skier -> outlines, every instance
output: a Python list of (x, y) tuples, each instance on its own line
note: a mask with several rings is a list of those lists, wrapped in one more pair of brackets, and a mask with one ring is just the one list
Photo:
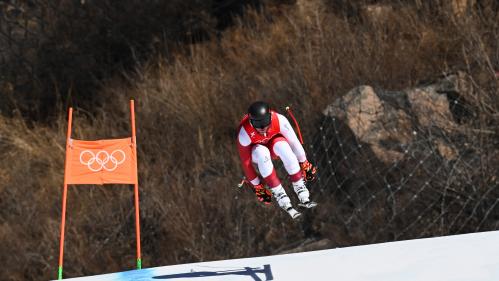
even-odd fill
[[(250, 105), (248, 112), (240, 122), (237, 139), (240, 158), (247, 181), (252, 187), (259, 201), (270, 204), (272, 194), (279, 206), (286, 211), (294, 219), (301, 215), (292, 205), (290, 199), (283, 188), (272, 163), (272, 159), (281, 159), (292, 183), (293, 188), (300, 202), (299, 206), (310, 208), (316, 207), (316, 203), (310, 200), (310, 194), (305, 184), (305, 179), (310, 181), (315, 179), (316, 169), (307, 159), (304, 149), (286, 117), (270, 109), (269, 105), (261, 100)], [(257, 166), (260, 176), (256, 173), (253, 163)], [(264, 187), (264, 183), (269, 187), (271, 192)]]

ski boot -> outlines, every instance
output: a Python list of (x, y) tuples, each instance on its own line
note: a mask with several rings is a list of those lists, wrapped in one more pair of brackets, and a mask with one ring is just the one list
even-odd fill
[(290, 199), (287, 195), (282, 185), (278, 185), (278, 186), (271, 189), (272, 193), (277, 202), (280, 207), (288, 213), (291, 217), (291, 218), (296, 219), (301, 216), (301, 213), (294, 209), (291, 203)]
[(289, 206), (287, 209), (285, 209), (287, 213), (291, 216), (292, 219), (298, 219), (301, 215), (301, 213), (299, 212), (290, 205)]
[(317, 206), (317, 203), (310, 200), (309, 198), (310, 194), (307, 188), (306, 187), (303, 179), (300, 180), (292, 183), (294, 190), (297, 195), (300, 202), (298, 206), (306, 208), (313, 208)]

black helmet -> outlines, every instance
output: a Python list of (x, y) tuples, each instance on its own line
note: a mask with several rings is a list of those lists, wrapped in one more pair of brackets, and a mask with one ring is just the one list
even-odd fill
[(271, 117), (270, 108), (268, 104), (262, 101), (257, 101), (250, 105), (249, 109), (248, 107), (248, 112), (251, 125), (255, 128), (257, 128), (261, 129), (267, 127), (271, 122)]

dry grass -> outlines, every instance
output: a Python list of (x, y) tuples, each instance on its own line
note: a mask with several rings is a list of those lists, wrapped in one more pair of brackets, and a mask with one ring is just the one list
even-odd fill
[[(242, 174), (235, 146), (235, 128), (250, 102), (256, 99), (268, 100), (280, 110), (292, 104), (307, 139), (311, 139), (324, 106), (354, 86), (365, 84), (391, 89), (401, 89), (458, 69), (472, 74), (478, 90), (473, 98), (478, 116), (472, 122), (476, 128), (497, 131), (498, 101), (498, 82), (494, 71), (499, 67), (497, 10), (492, 17), (482, 17), (475, 11), (458, 20), (442, 12), (440, 18), (408, 5), (394, 7), (380, 20), (352, 20), (324, 10), (313, 13), (314, 17), (306, 18), (293, 8), (264, 13), (250, 12), (234, 26), (225, 31), (221, 39), (197, 44), (167, 60), (157, 56), (141, 67), (125, 81), (118, 79), (107, 83), (100, 93), (103, 106), (88, 112), (80, 108), (75, 113), (73, 137), (87, 139), (119, 137), (129, 134), (128, 100), (132, 97), (137, 101), (137, 116), (141, 197), (141, 216), (144, 263), (146, 267), (180, 263), (272, 254), (295, 242), (314, 235), (326, 237), (341, 245), (360, 240), (362, 233), (351, 232), (359, 237), (334, 237), (336, 225), (322, 225), (319, 233), (310, 233), (307, 225), (293, 223), (278, 209), (259, 206), (249, 192), (236, 190), (236, 183)], [(0, 258), (3, 262), (2, 280), (47, 280), (55, 277), (57, 267), (61, 192), (62, 188), (65, 133), (65, 112), (61, 111), (52, 126), (25, 124), (21, 117), (0, 120), (0, 179), (0, 219)], [(117, 271), (134, 268), (133, 190), (128, 187), (75, 186), (69, 189), (65, 271), (67, 277)], [(496, 134), (482, 140), (493, 143)], [(314, 223), (321, 224), (319, 215)]]

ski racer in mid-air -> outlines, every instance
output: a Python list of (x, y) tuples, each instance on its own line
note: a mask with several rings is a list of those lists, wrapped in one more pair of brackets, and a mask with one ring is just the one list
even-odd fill
[[(272, 162), (273, 159), (281, 159), (292, 183), (293, 188), (300, 202), (299, 207), (312, 208), (318, 204), (310, 200), (310, 194), (305, 184), (305, 180), (315, 180), (316, 169), (307, 159), (304, 149), (287, 118), (271, 109), (268, 104), (262, 101), (257, 101), (250, 105), (248, 112), (241, 121), (238, 130), (237, 142), (240, 157), (247, 182), (251, 185), (259, 201), (270, 204), (272, 194), (278, 205), (283, 209), (294, 219), (302, 215), (292, 205), (290, 200), (277, 175)], [(259, 176), (254, 168), (253, 163), (258, 168)], [(270, 192), (264, 185), (270, 187)]]

